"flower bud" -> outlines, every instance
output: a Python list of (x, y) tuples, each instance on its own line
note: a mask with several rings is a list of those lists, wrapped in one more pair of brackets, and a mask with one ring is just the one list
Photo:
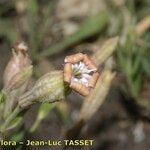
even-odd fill
[(4, 118), (6, 118), (13, 110), (18, 102), (18, 98), (24, 93), (28, 86), (28, 84), (32, 74), (33, 68), (31, 64), (31, 61), (28, 55), (27, 50), (28, 52), (28, 47), (22, 42), (18, 43), (16, 43), (12, 49), (12, 56), (10, 59), (9, 63), (8, 63), (4, 72), (3, 82), (4, 84), (3, 92), (6, 94), (6, 100), (4, 108)]
[(5, 104), (4, 117), (6, 118), (13, 110), (18, 102), (20, 95), (22, 95), (26, 90), (28, 86), (28, 84), (32, 75), (33, 67), (31, 66), (27, 67), (22, 69), (11, 78), (10, 83), (8, 86), (3, 89), (3, 90), (6, 94), (7, 98)]
[(7, 85), (4, 89), (4, 91), (10, 92), (10, 91), (20, 88), (27, 80), (28, 82), (28, 78), (29, 80), (31, 76), (33, 71), (33, 67), (31, 66), (27, 66), (29, 67), (26, 67), (22, 69), (13, 76), (9, 81), (9, 85)]
[(12, 57), (11, 57), (9, 62), (8, 63), (4, 72), (3, 81), (5, 89), (6, 88), (11, 84), (12, 80), (17, 73), (21, 71), (20, 70), (26, 67), (31, 66), (31, 62), (32, 63), (27, 53), (28, 49), (28, 47), (22, 42), (18, 43), (16, 43), (12, 49)]
[(27, 92), (21, 96), (20, 100), (19, 101), (19, 106), (23, 108), (28, 106), (36, 102), (43, 102), (43, 103), (47, 102), (51, 103), (57, 101), (65, 99), (67, 93), (69, 89), (65, 84), (63, 80), (63, 75), (62, 71), (54, 71), (46, 74), (37, 81), (32, 89)]

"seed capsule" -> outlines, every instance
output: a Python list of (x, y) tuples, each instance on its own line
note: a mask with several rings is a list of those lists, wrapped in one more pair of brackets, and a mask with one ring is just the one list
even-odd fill
[(66, 63), (64, 66), (64, 81), (68, 83), (70, 83), (72, 75), (72, 67), (71, 63)]
[(71, 83), (70, 87), (81, 95), (83, 96), (87, 96), (89, 93), (90, 92), (88, 87), (85, 86), (80, 83), (75, 82), (71, 82)]
[(81, 53), (76, 53), (78, 54), (67, 56), (65, 59), (65, 63), (69, 62), (70, 63), (76, 63), (82, 60), (83, 60), (83, 56), (85, 56)]
[(89, 87), (93, 87), (91, 88), (95, 87), (96, 84), (99, 77), (99, 73), (97, 72), (95, 72), (92, 77), (89, 81)]

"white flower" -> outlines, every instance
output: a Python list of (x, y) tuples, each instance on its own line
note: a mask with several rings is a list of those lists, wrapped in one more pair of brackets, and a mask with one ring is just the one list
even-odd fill
[(86, 65), (82, 62), (80, 61), (79, 63), (73, 64), (72, 65), (73, 75), (71, 81), (80, 83), (86, 86), (87, 88), (88, 86), (89, 80), (90, 80), (92, 76), (92, 72), (95, 70), (92, 70), (88, 69)]
[(94, 88), (98, 79), (99, 75), (98, 71), (97, 73), (97, 68), (93, 61), (85, 54), (79, 53), (72, 55), (66, 57), (64, 61), (65, 62), (63, 74), (64, 76), (64, 82), (68, 84), (70, 87), (72, 89), (80, 94), (84, 96), (87, 96), (90, 92), (91, 88)]

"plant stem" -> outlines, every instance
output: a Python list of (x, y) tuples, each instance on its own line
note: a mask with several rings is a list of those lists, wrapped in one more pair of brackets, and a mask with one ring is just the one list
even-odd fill
[(4, 123), (4, 125), (3, 123), (0, 129), (0, 130), (3, 134), (7, 128), (7, 127), (11, 122), (11, 120), (12, 122), (14, 118), (18, 115), (21, 110), (22, 109), (18, 106), (17, 106), (14, 111), (9, 115), (11, 116), (8, 116), (8, 117)]
[(0, 92), (0, 104), (4, 102), (5, 100), (5, 95), (1, 90)]
[(32, 126), (29, 131), (31, 133), (33, 133), (38, 127), (41, 122), (42, 119), (37, 119)]

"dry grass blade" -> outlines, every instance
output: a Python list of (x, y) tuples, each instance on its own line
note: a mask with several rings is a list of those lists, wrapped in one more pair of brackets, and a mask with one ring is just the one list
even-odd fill
[(146, 17), (138, 23), (135, 29), (135, 31), (138, 36), (142, 36), (149, 28), (150, 30), (150, 16), (148, 16)]
[(105, 99), (109, 91), (110, 85), (111, 87), (111, 82), (113, 79), (115, 75), (115, 74), (110, 71), (111, 70), (105, 69), (102, 74), (98, 81), (96, 86), (95, 88), (87, 98), (84, 102), (79, 115), (80, 120), (82, 120), (86, 121), (90, 119), (99, 108), (101, 106)]
[(99, 49), (101, 50), (96, 51), (93, 56), (93, 60), (95, 60), (95, 63), (98, 65), (100, 65), (108, 59), (108, 57), (110, 57), (115, 49), (118, 43), (118, 39), (120, 39), (118, 37), (114, 37), (112, 38), (111, 38), (105, 41), (101, 48)]

